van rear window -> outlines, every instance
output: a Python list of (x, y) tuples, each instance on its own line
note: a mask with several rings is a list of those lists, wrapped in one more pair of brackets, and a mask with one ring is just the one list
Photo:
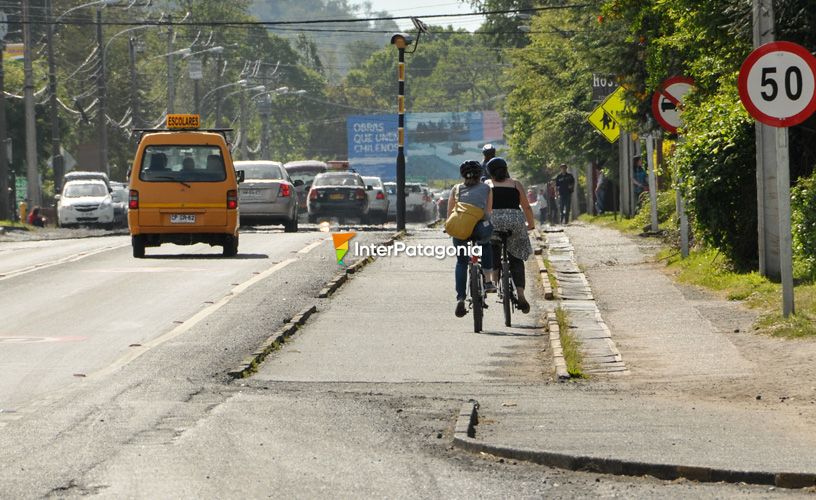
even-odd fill
[(140, 180), (150, 182), (220, 182), (226, 180), (226, 173), (225, 164), (220, 147), (210, 146), (193, 145), (189, 146), (177, 145), (170, 145), (166, 146), (146, 146), (139, 174)]

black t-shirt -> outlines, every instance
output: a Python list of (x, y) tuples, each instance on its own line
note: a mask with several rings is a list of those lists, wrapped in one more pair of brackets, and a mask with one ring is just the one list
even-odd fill
[(564, 173), (560, 173), (556, 178), (556, 186), (558, 191), (560, 195), (566, 195), (571, 194), (574, 189), (575, 180), (573, 175), (568, 172)]

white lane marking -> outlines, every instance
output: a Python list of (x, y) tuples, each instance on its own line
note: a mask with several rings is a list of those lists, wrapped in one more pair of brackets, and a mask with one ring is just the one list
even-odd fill
[(297, 253), (302, 254), (306, 254), (310, 252), (310, 251), (324, 243), (324, 242), (330, 240), (328, 239), (321, 239), (319, 240), (314, 242), (308, 245), (297, 252)]
[(82, 252), (51, 262), (29, 266), (27, 267), (0, 274), (0, 281), (2, 281), (43, 269), (45, 269), (59, 265), (75, 262), (98, 254), (128, 246), (130, 246), (130, 242), (125, 244), (108, 246), (95, 250), (86, 252)]
[(230, 292), (218, 301), (208, 306), (171, 330), (147, 342), (143, 343), (140, 347), (136, 347), (107, 367), (89, 374), (87, 378), (99, 378), (109, 375), (125, 366), (153, 348), (158, 346), (183, 334), (214, 313), (253, 285), (298, 260), (294, 258), (290, 258), (279, 263), (233, 288)]

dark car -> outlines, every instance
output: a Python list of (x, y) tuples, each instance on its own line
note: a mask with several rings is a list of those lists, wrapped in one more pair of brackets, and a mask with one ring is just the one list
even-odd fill
[(367, 192), (367, 187), (360, 175), (350, 171), (342, 171), (340, 172), (326, 172), (316, 176), (309, 192), (307, 205), (309, 222), (317, 222), (320, 217), (336, 217), (341, 220), (348, 218), (354, 218), (365, 219), (368, 215), (369, 208)]
[(298, 181), (303, 182), (296, 187), (299, 208), (301, 212), (305, 212), (307, 208), (307, 195), (316, 175), (327, 171), (327, 164), (321, 161), (313, 160), (305, 160), (301, 161), (292, 161), (283, 165), (293, 182)]

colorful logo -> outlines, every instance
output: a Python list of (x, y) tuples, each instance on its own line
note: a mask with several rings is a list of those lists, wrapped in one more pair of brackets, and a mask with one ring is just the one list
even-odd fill
[(357, 234), (354, 232), (347, 233), (336, 233), (332, 235), (337, 261), (339, 265), (344, 266), (346, 265), (343, 260), (349, 250), (349, 241)]

